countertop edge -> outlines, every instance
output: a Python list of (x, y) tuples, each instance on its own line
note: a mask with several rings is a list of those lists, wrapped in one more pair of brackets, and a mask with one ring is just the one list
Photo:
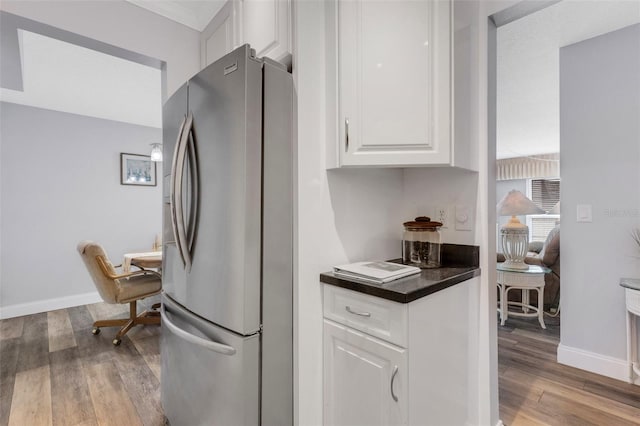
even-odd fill
[(481, 271), (479, 267), (472, 267), (473, 269), (460, 273), (425, 286), (408, 293), (403, 293), (378, 285), (374, 285), (359, 281), (341, 278), (334, 276), (331, 272), (319, 274), (321, 283), (332, 285), (365, 294), (401, 303), (409, 303), (452, 286), (481, 275)]

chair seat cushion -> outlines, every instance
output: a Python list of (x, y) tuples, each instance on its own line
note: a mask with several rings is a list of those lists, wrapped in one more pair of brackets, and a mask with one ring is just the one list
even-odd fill
[(161, 289), (161, 280), (157, 276), (149, 274), (151, 275), (138, 275), (117, 280), (119, 288), (118, 294), (116, 296), (116, 301), (119, 303), (126, 303), (145, 297), (159, 293)]

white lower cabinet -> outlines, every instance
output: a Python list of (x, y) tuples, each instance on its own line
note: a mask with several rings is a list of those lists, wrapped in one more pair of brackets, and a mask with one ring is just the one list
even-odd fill
[(364, 426), (407, 425), (407, 354), (405, 349), (378, 339), (330, 320), (324, 319), (324, 381), (325, 425)]
[(323, 299), (324, 321), (324, 369), (323, 374), (324, 426), (384, 425), (455, 426), (468, 424), (473, 415), (469, 403), (469, 388), (472, 372), (476, 370), (477, 339), (469, 332), (471, 319), (477, 316), (477, 304), (472, 304), (469, 297), (471, 290), (479, 288), (479, 278), (474, 278), (408, 303), (400, 303), (325, 284)]

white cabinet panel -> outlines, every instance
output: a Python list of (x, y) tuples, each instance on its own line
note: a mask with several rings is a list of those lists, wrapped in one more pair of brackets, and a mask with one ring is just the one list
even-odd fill
[(201, 64), (203, 68), (242, 44), (248, 43), (255, 50), (258, 57), (267, 57), (290, 65), (292, 48), (291, 21), (291, 0), (228, 0), (220, 11), (212, 20), (201, 34)]
[(291, 0), (242, 0), (242, 7), (243, 43), (249, 43), (259, 57), (266, 56), (279, 61), (291, 53)]
[(231, 51), (239, 45), (235, 32), (237, 25), (235, 22), (236, 10), (236, 6), (233, 0), (228, 0), (223, 7), (202, 32), (200, 37), (201, 57), (201, 68), (205, 67)]
[(339, 426), (350, 426), (403, 425), (407, 423), (407, 357), (406, 350), (331, 321), (325, 319), (324, 324), (325, 346), (324, 363), (325, 386), (324, 390), (325, 406), (324, 421), (326, 425)]
[[(338, 107), (337, 116), (338, 157), (339, 166), (392, 165), (448, 165), (451, 161), (451, 7), (450, 1), (423, 1), (401, 0), (374, 1), (360, 0), (338, 0), (327, 5), (328, 15), (329, 48), (337, 50), (337, 64), (328, 63), (337, 67), (335, 96)], [(330, 82), (329, 90), (335, 90)]]

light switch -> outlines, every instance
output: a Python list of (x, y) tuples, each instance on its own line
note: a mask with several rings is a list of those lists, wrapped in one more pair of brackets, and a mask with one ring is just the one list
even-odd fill
[(587, 204), (583, 204), (581, 205), (577, 205), (577, 222), (592, 222), (592, 206)]
[(470, 208), (467, 206), (455, 206), (455, 230), (472, 230), (472, 224), (473, 220)]

